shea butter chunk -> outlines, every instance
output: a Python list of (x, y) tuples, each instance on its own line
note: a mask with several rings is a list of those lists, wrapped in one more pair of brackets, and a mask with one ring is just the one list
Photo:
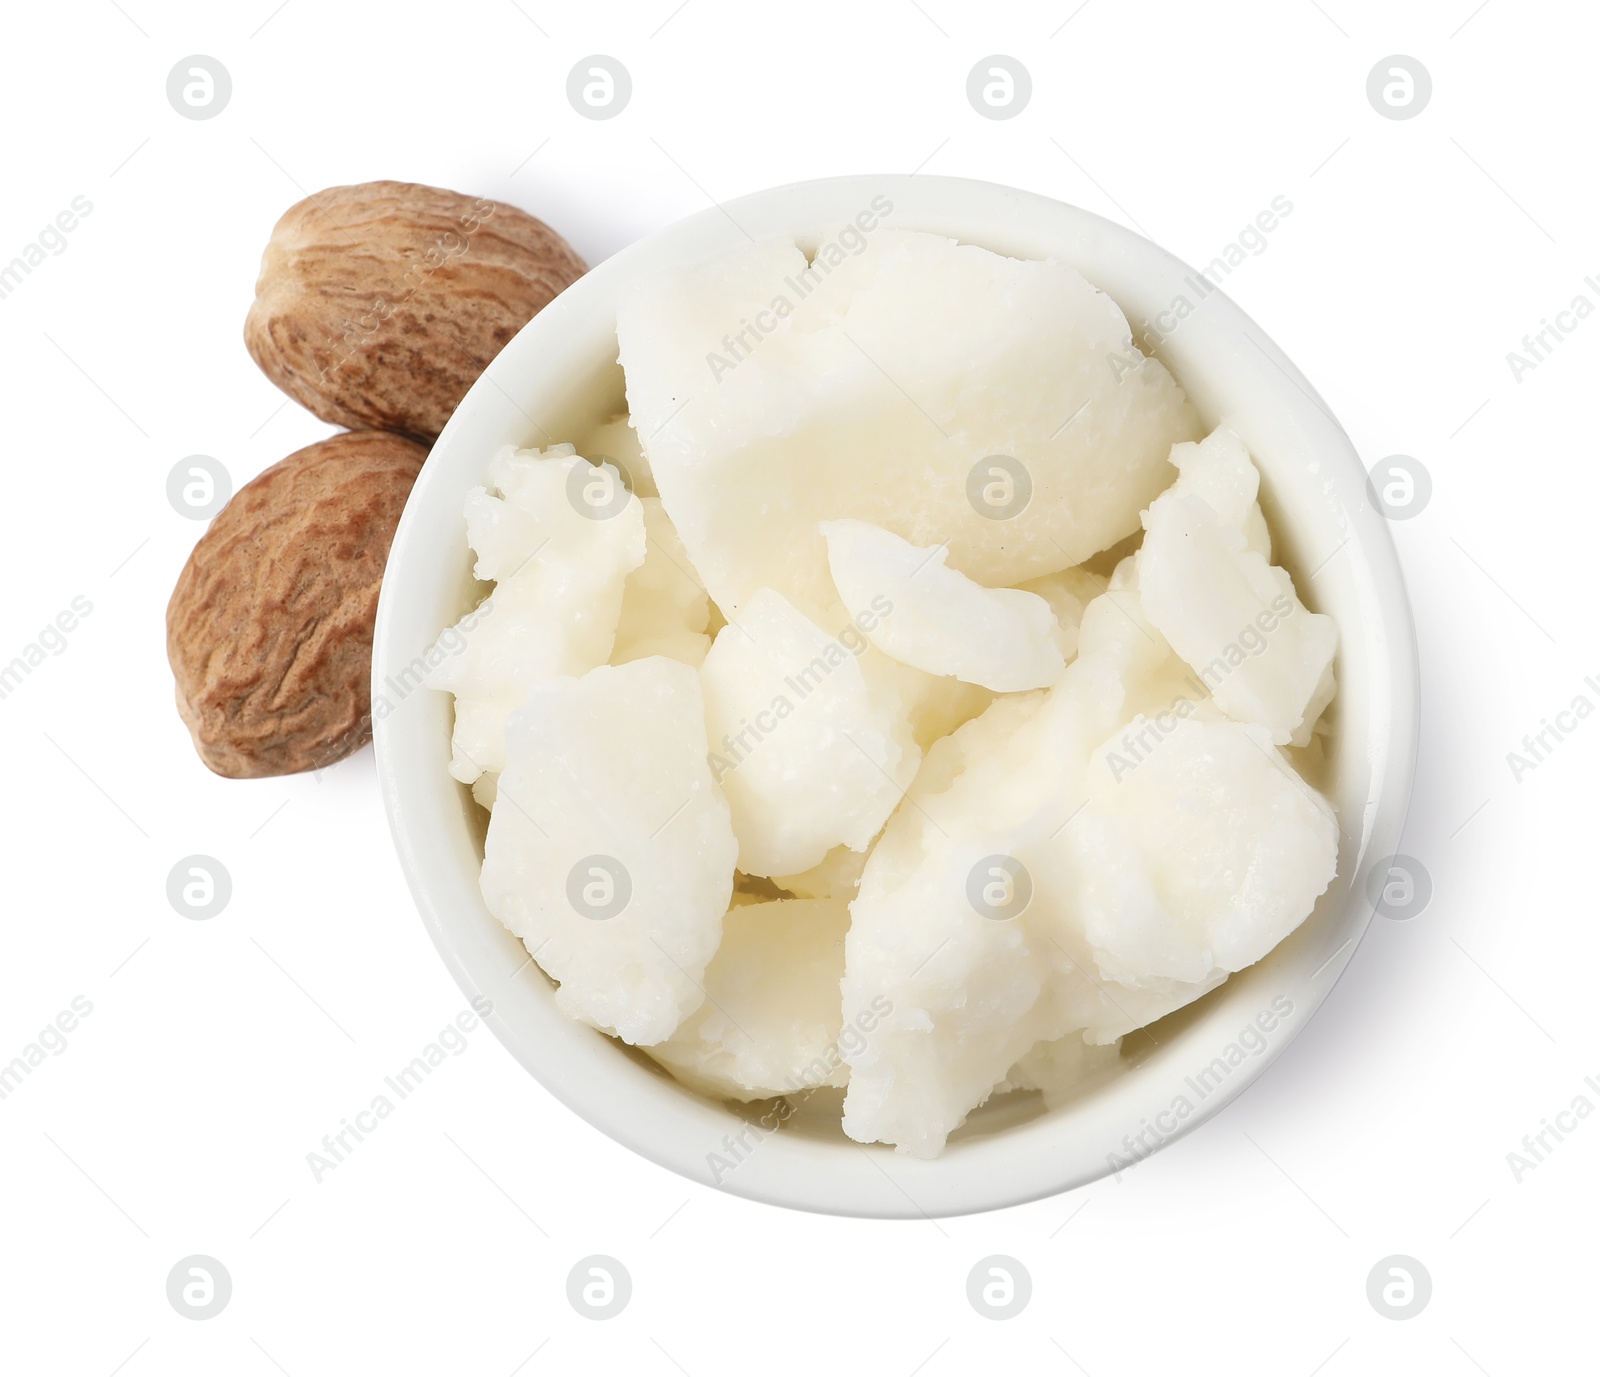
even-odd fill
[(1202, 443), (1175, 445), (1171, 460), (1180, 472), (1177, 481), (1151, 505), (1144, 518), (1147, 534), (1139, 555), (1141, 597), (1147, 614), (1229, 717), (1266, 728), (1275, 743), (1303, 745), (1334, 692), (1333, 659), (1338, 634), (1332, 618), (1306, 610), (1287, 571), (1269, 564), (1265, 528), (1255, 497), (1259, 478), (1244, 445), (1230, 432), (1219, 429)]
[(728, 800), (739, 841), (739, 868), (747, 874), (767, 876), (807, 871), (839, 844), (863, 850), (899, 801), (921, 758), (899, 698), (870, 683), (859, 660), (871, 648), (852, 621), (830, 634), (776, 592), (764, 589), (718, 634), (702, 666), (713, 775)]
[(839, 1047), (842, 1027), (840, 981), (844, 968), (844, 936), (850, 920), (844, 900), (792, 898), (732, 908), (724, 918), (722, 944), (705, 973), (706, 1000), (667, 1040), (652, 1046), (649, 1053), (688, 1083), (720, 1097), (750, 1100), (845, 1084), (848, 1073)]
[(704, 972), (719, 944), (731, 894), (736, 847), (726, 802), (709, 775), (700, 679), (692, 668), (662, 656), (536, 683), (506, 727), (507, 757), (488, 831), (481, 884), (488, 907), (524, 944), (559, 987), (555, 999), (563, 1012), (632, 1043), (649, 1045), (667, 1038), (702, 1001)]
[(644, 562), (627, 575), (610, 663), (617, 664), (659, 653), (697, 667), (711, 646), (706, 631), (710, 616), (709, 600), (658, 497), (641, 498), (647, 551)]
[(946, 565), (947, 549), (917, 547), (884, 528), (852, 519), (821, 523), (833, 579), (845, 607), (862, 623), (874, 645), (896, 659), (933, 675), (949, 676), (1002, 693), (1046, 687), (1059, 677), (1065, 664), (1059, 645), (1060, 628), (1048, 602), (1037, 594), (1011, 588), (986, 588)]
[(832, 590), (820, 521), (848, 518), (874, 523), (921, 547), (948, 543), (950, 567), (988, 587), (1007, 586), (1076, 564), (1137, 530), (1139, 514), (1169, 481), (1166, 459), (1173, 444), (1201, 434), (1193, 409), (1162, 365), (1134, 348), (1127, 320), (1114, 302), (1064, 263), (1016, 260), (940, 236), (880, 228), (825, 241), (811, 258), (788, 240), (761, 240), (637, 285), (619, 302), (618, 333), (631, 413), (661, 495), (715, 603), (732, 618), (764, 587), (803, 605), (827, 606)]
[[(451, 775), (466, 784), (503, 768), (505, 722), (535, 684), (555, 676), (581, 674), (607, 661), (611, 654), (628, 574), (646, 561), (645, 517), (639, 500), (626, 492), (615, 469), (594, 466), (565, 444), (544, 452), (504, 448), (491, 460), (488, 486), (473, 489), (465, 503), (469, 542), (477, 555), (474, 576), (497, 585), (489, 599), (441, 636), (427, 684), (456, 694)], [(584, 493), (609, 493), (602, 505), (587, 506)]]

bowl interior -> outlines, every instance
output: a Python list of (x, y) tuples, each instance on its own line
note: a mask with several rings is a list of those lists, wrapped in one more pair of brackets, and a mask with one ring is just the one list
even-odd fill
[[(1368, 859), (1397, 849), (1415, 746), (1415, 652), (1405, 595), (1387, 530), (1365, 499), (1365, 474), (1351, 444), (1303, 377), (1225, 295), (1155, 245), (1086, 212), (1016, 190), (952, 179), (861, 176), (777, 188), (692, 218), (633, 246), (583, 277), (516, 336), (465, 398), (428, 459), (395, 538), (380, 603), (374, 666), (375, 735), (381, 784), (401, 860), (426, 925), (464, 991), (490, 999), (497, 1036), (544, 1084), (597, 1127), (663, 1165), (742, 1195), (801, 1208), (878, 1216), (932, 1216), (1012, 1204), (1087, 1182), (1181, 1135), (1231, 1099), (1273, 1059), (1333, 985), (1372, 913), (1356, 879)], [(974, 1113), (940, 1158), (928, 1163), (848, 1141), (837, 1126), (837, 1099), (819, 1093), (786, 1118), (771, 1104), (730, 1106), (690, 1092), (642, 1055), (557, 1013), (550, 983), (484, 906), (477, 883), (486, 815), (446, 773), (452, 717), (449, 696), (415, 686), (427, 647), (487, 591), (472, 579), (462, 508), (498, 446), (572, 442), (626, 406), (614, 330), (617, 299), (628, 283), (752, 238), (785, 234), (812, 248), (877, 198), (894, 205), (884, 224), (940, 233), (1010, 255), (1066, 261), (1107, 292), (1135, 323), (1179, 321), (1155, 349), (1210, 425), (1226, 423), (1244, 439), (1263, 474), (1262, 495), (1276, 550), (1308, 606), (1334, 616), (1341, 633), (1330, 749), (1313, 779), (1336, 803), (1342, 827), (1338, 875), (1310, 918), (1270, 955), (1202, 1000), (1127, 1038), (1118, 1067), (1071, 1102), (1047, 1110), (1037, 1093), (1000, 1096)], [(1273, 1032), (1241, 1052), (1239, 1034), (1277, 1000)]]

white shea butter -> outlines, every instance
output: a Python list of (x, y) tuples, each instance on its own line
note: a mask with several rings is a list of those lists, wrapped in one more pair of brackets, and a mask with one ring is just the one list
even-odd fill
[(506, 760), (489, 826), (481, 884), (488, 907), (523, 943), (559, 986), (555, 997), (563, 1012), (632, 1043), (649, 1045), (666, 1039), (704, 999), (702, 980), (721, 940), (737, 849), (726, 801), (710, 779), (704, 731), (704, 704), (696, 671), (675, 660), (653, 657), (538, 682), (506, 725)]
[(867, 644), (853, 623), (831, 635), (776, 592), (764, 589), (718, 634), (701, 668), (714, 777), (729, 802), (739, 843), (739, 868), (747, 874), (766, 876), (809, 870), (840, 844), (860, 851), (876, 835), (913, 776), (920, 756), (899, 700), (871, 682), (860, 661)]
[(1250, 452), (1228, 429), (1202, 439), (1194, 411), (1160, 363), (1137, 355), (1118, 307), (1072, 269), (888, 228), (886, 200), (869, 231), (827, 238), (811, 258), (788, 239), (757, 242), (633, 286), (619, 303), (618, 334), (629, 412), (598, 419), (575, 448), (498, 451), (466, 503), (466, 536), (492, 595), (438, 639), (427, 682), (455, 695), (450, 771), (489, 814), (481, 881), (485, 902), (551, 979), (562, 1012), (640, 1048), (694, 1092), (733, 1102), (781, 1100), (822, 1114), (843, 1093), (843, 1133), (929, 1158), (992, 1096), (1032, 1097), (1042, 1113), (1094, 1094), (1123, 1070), (1122, 1041), (1259, 961), (1306, 920), (1336, 874), (1341, 829), (1333, 807), (1296, 768), (1333, 757), (1336, 627), (1277, 564)]
[(821, 523), (833, 579), (843, 604), (859, 620), (877, 606), (888, 609), (872, 620), (868, 637), (877, 647), (895, 659), (933, 675), (949, 676), (999, 692), (1042, 688), (1055, 681), (1064, 668), (1059, 625), (1048, 601), (1034, 593), (1012, 588), (986, 588), (946, 565), (946, 547), (918, 548), (881, 527), (852, 519)]
[[(442, 656), (427, 685), (454, 692), (456, 708), (451, 773), (465, 784), (503, 769), (505, 721), (538, 682), (552, 677), (579, 674), (605, 663), (611, 654), (628, 574), (646, 561), (645, 522), (640, 500), (627, 494), (616, 470), (592, 465), (566, 444), (543, 452), (505, 447), (490, 460), (487, 486), (473, 489), (466, 503), (467, 539), (477, 556), (473, 575), (496, 585), (487, 612), (481, 608), (445, 634), (455, 648)], [(598, 510), (584, 503), (595, 488), (607, 495)]]
[[(811, 262), (791, 240), (763, 240), (641, 285), (619, 303), (618, 333), (630, 409), (656, 484), (715, 603), (732, 618), (764, 587), (803, 605), (826, 606), (832, 587), (819, 522), (850, 517), (879, 525), (920, 546), (948, 545), (950, 567), (989, 587), (1007, 586), (1075, 564), (1137, 530), (1139, 513), (1167, 483), (1171, 444), (1199, 437), (1195, 413), (1162, 365), (1134, 350), (1127, 320), (1112, 300), (1063, 263), (1021, 261), (937, 236), (882, 228), (851, 255), (834, 246)], [(1119, 375), (1106, 362), (1111, 355), (1143, 359)]]
[(844, 967), (844, 936), (850, 919), (844, 899), (796, 899), (744, 905), (730, 910), (724, 919), (722, 943), (705, 974), (706, 1001), (666, 1040), (651, 1047), (650, 1054), (689, 1083), (721, 1097), (750, 1100), (845, 1084), (846, 1069), (839, 1046), (842, 1029), (840, 982)]

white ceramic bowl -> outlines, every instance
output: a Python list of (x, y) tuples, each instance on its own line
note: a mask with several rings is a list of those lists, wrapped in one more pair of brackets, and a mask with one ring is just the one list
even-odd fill
[[(478, 888), (484, 816), (446, 771), (452, 716), (447, 694), (407, 687), (403, 671), (474, 601), (462, 503), (501, 444), (542, 445), (573, 439), (624, 402), (614, 329), (617, 299), (629, 284), (753, 238), (788, 235), (813, 248), (881, 194), (894, 204), (884, 224), (939, 233), (1018, 257), (1064, 260), (1111, 295), (1131, 319), (1155, 322), (1181, 296), (1198, 305), (1194, 270), (1146, 240), (1083, 210), (1000, 185), (934, 177), (835, 178), (768, 190), (692, 217), (639, 242), (593, 269), (523, 328), (468, 393), (431, 452), (396, 533), (378, 611), (374, 668), (377, 768), (401, 862), (428, 931), (465, 994), (492, 1001), (491, 1026), (510, 1051), (564, 1103), (611, 1137), (684, 1176), (762, 1201), (825, 1212), (878, 1217), (938, 1216), (1007, 1206), (1082, 1185), (1198, 1125), (1258, 1077), (1326, 996), (1373, 914), (1360, 882), (1375, 859), (1395, 852), (1409, 795), (1417, 730), (1416, 646), (1401, 575), (1384, 521), (1365, 500), (1365, 472), (1349, 440), (1295, 367), (1221, 291), (1212, 292), (1157, 351), (1209, 424), (1225, 422), (1243, 438), (1263, 473), (1263, 500), (1279, 550), (1308, 604), (1335, 617), (1340, 630), (1334, 748), (1327, 785), (1343, 825), (1337, 878), (1307, 921), (1263, 961), (1155, 1027), (1155, 1040), (1132, 1036), (1119, 1074), (1073, 1103), (1047, 1113), (1036, 1096), (1004, 1098), (975, 1113), (938, 1160), (921, 1161), (848, 1141), (831, 1121), (801, 1117), (772, 1134), (672, 1081), (642, 1056), (556, 1012), (551, 986), (485, 906)], [(1264, 1010), (1287, 999), (1293, 1010), (1235, 1066), (1227, 1049)]]

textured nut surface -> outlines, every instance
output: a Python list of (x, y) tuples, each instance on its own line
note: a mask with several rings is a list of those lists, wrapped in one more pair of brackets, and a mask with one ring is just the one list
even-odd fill
[(507, 204), (417, 184), (381, 181), (324, 190), (294, 205), (278, 221), (266, 249), (243, 337), (251, 355), (274, 384), (324, 420), (348, 427), (389, 429), (433, 440), (480, 372), (528, 320), (585, 271), (585, 265), (560, 236), (539, 220)]
[(222, 776), (240, 778), (285, 774), (327, 765), (355, 751), (370, 738), (370, 663), (378, 592), (393, 532), (427, 450), (404, 437), (371, 431), (339, 435), (295, 452), (241, 488), (201, 537), (179, 577), (167, 610), (167, 652), (175, 677), (178, 709), (206, 766)]

